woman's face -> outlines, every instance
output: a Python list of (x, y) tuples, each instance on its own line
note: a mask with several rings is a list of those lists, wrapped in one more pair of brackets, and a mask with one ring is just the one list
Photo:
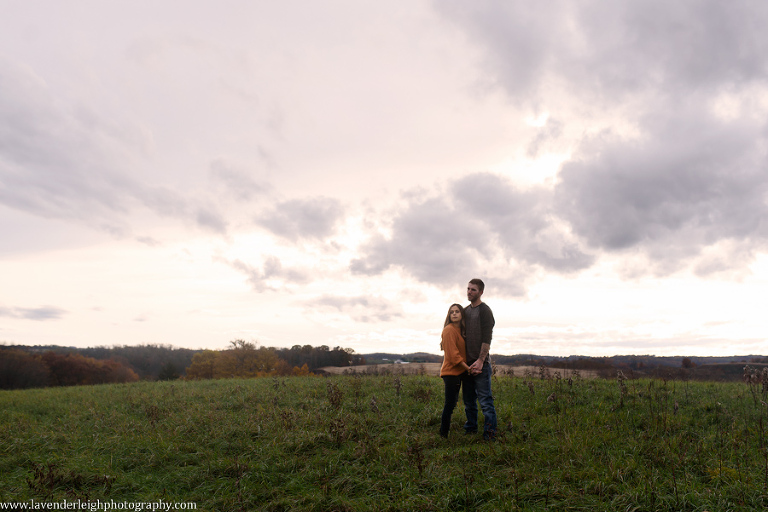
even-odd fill
[(461, 320), (462, 315), (461, 311), (458, 307), (454, 306), (449, 310), (449, 315), (451, 323), (459, 323)]

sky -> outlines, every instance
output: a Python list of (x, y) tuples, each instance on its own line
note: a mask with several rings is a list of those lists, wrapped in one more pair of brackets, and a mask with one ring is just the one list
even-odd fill
[(491, 353), (602, 356), (633, 354), (706, 356), (768, 353), (768, 316), (764, 312), (768, 279), (768, 4), (751, 1), (444, 0), (373, 1), (109, 1), (0, 0), (0, 344), (91, 346), (154, 344), (223, 350), (235, 338), (275, 347), (306, 345), (350, 348), (358, 352), (439, 352), (440, 333), (449, 305), (466, 301), (467, 280), (480, 277), (496, 320)]

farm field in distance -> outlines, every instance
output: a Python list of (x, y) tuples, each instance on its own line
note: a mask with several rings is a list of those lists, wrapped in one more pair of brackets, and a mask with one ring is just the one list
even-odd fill
[(195, 502), (198, 510), (222, 511), (511, 510), (756, 510), (768, 507), (768, 452), (766, 442), (768, 381), (756, 372), (747, 383), (688, 382), (675, 380), (588, 379), (570, 370), (561, 373), (496, 375), (493, 382), (499, 425), (498, 441), (488, 443), (477, 435), (463, 436), (464, 407), (457, 407), (448, 440), (437, 435), (443, 398), (442, 380), (430, 375), (351, 375), (196, 381), (147, 382), (0, 392), (0, 502), (84, 500)]
[[(387, 364), (376, 364), (342, 367), (324, 367), (319, 369), (323, 372), (333, 375), (346, 375), (359, 373), (369, 375), (425, 375), (438, 377), (443, 363), (418, 363), (396, 364), (389, 363)], [(565, 374), (572, 375), (572, 370), (567, 370), (535, 366), (499, 365), (493, 364), (497, 375), (514, 376), (536, 375), (543, 371), (551, 378), (558, 372), (561, 376)], [(598, 376), (596, 371), (586, 370), (579, 370), (580, 377), (590, 379)]]

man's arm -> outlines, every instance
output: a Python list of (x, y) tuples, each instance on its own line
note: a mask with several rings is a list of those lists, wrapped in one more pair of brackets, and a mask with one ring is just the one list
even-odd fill
[(470, 374), (479, 374), (482, 370), (485, 361), (490, 349), (490, 345), (486, 343), (482, 343), (480, 353), (476, 361), (470, 366), (469, 370)]
[(489, 352), (492, 336), (493, 327), (495, 326), (495, 320), (491, 310), (487, 305), (483, 303), (480, 310), (481, 340), (482, 343), (480, 353), (476, 361), (470, 366), (470, 374), (476, 374), (480, 373)]
[(494, 317), (490, 307), (483, 303), (479, 316), (481, 328), (481, 342), (490, 346), (492, 338), (492, 334), (495, 323)]

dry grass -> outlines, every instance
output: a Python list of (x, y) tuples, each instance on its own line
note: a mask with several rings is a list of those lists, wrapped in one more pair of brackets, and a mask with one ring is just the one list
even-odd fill
[(332, 366), (320, 368), (323, 372), (334, 375), (360, 373), (383, 374), (406, 375), (423, 375), (438, 376), (441, 365), (440, 363), (419, 363), (399, 364), (390, 363), (384, 364), (365, 365), (346, 367), (334, 367)]
[[(361, 373), (379, 375), (385, 374), (400, 375), (420, 375), (439, 376), (441, 363), (417, 363), (399, 364), (390, 363), (386, 364), (365, 365), (346, 367), (324, 367), (319, 369), (323, 372), (334, 375)], [(528, 366), (496, 365), (496, 374), (511, 375), (522, 377), (528, 376), (541, 377), (542, 367)], [(545, 376), (554, 377), (557, 371), (565, 379), (573, 375), (573, 370), (568, 370), (556, 368), (544, 368)], [(597, 372), (588, 370), (579, 370), (579, 375), (583, 378), (588, 379), (597, 378)]]

